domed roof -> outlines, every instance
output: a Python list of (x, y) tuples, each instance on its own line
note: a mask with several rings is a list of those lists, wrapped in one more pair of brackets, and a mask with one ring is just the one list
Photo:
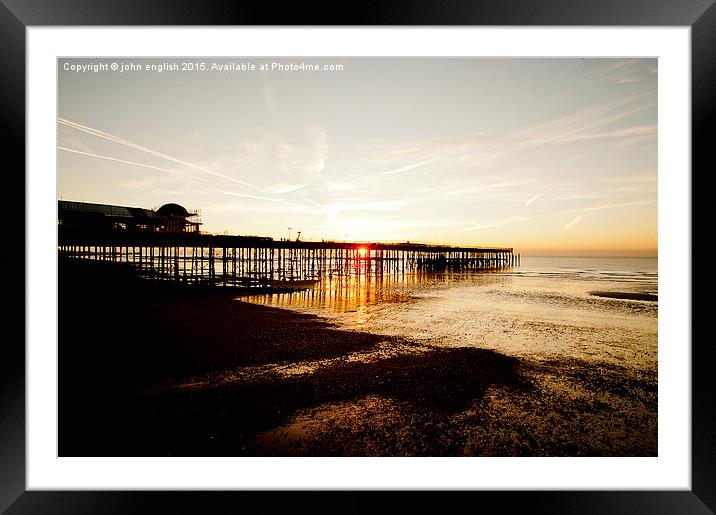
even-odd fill
[(177, 216), (186, 217), (192, 215), (184, 207), (175, 203), (169, 203), (160, 207), (157, 211), (158, 214), (165, 216)]

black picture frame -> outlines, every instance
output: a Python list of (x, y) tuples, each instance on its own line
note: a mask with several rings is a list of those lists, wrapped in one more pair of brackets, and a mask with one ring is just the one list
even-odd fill
[[(14, 166), (5, 165), (6, 196), (3, 238), (6, 243), (0, 256), (4, 297), (12, 299), (0, 312), (6, 335), (0, 349), (0, 510), (15, 514), (38, 513), (198, 513), (252, 511), (258, 501), (264, 514), (290, 509), (294, 512), (369, 513), (385, 507), (387, 501), (402, 503), (401, 512), (413, 508), (445, 510), (467, 504), (474, 508), (500, 505), (501, 511), (521, 508), (529, 513), (716, 513), (716, 404), (711, 371), (716, 354), (705, 325), (710, 309), (708, 297), (716, 281), (709, 272), (716, 262), (710, 231), (710, 176), (715, 168), (709, 129), (716, 121), (716, 7), (713, 0), (506, 0), (498, 2), (458, 0), (425, 0), (411, 4), (373, 0), (357, 4), (351, 10), (338, 3), (296, 3), (284, 6), (262, 3), (179, 0), (0, 0), (0, 128), (5, 154), (16, 157)], [(450, 492), (449, 496), (432, 492), (390, 493), (391, 500), (386, 492), (220, 492), (113, 492), (25, 491), (25, 278), (28, 273), (25, 251), (25, 29), (30, 26), (191, 25), (285, 25), (445, 25), (686, 26), (691, 28), (692, 78), (692, 248), (684, 250), (685, 262), (691, 261), (692, 272), (707, 271), (692, 283), (692, 342), (675, 342), (692, 346), (692, 489), (688, 491)]]

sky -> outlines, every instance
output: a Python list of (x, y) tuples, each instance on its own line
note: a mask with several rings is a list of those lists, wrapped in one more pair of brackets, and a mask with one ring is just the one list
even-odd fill
[(655, 253), (657, 246), (657, 59), (379, 58), (244, 58), (92, 59), (58, 59), (58, 198), (154, 209), (171, 201), (200, 212), (204, 232), (295, 238), (299, 230), (302, 240), (403, 241), (464, 245), (512, 247), (525, 253), (608, 252), (639, 255)]

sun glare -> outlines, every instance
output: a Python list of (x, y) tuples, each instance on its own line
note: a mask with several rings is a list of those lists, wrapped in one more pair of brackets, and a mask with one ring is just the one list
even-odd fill
[(358, 253), (361, 258), (365, 258), (367, 256), (368, 250), (367, 248), (363, 247), (359, 247), (357, 250)]

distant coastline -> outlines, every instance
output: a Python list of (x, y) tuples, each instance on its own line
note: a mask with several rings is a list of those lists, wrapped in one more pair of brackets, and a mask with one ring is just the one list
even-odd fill
[(520, 250), (523, 257), (611, 257), (658, 258), (658, 250), (546, 250), (522, 249), (518, 246), (514, 247)]

